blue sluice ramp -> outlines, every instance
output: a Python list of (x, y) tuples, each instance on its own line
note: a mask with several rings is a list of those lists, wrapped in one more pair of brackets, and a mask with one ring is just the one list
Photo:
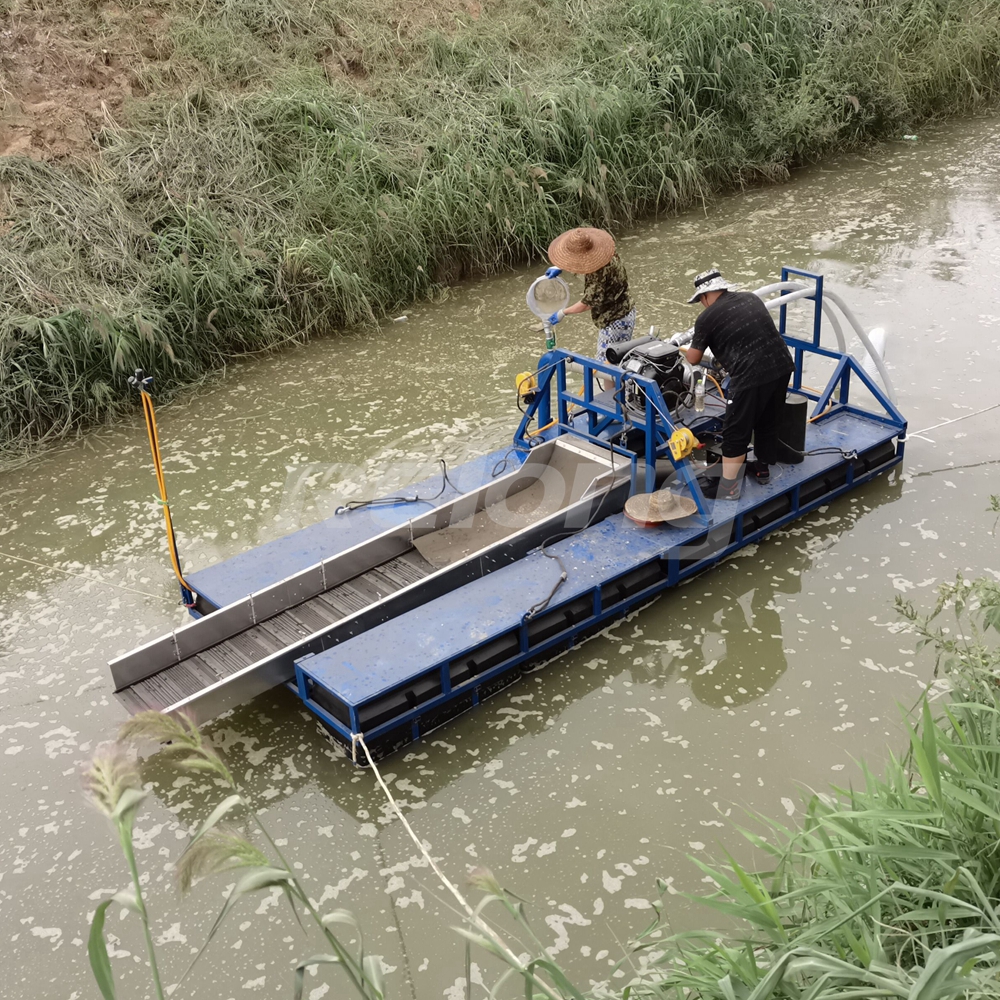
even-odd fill
[[(547, 548), (566, 568), (567, 580), (553, 592), (561, 572), (560, 563), (536, 550), (520, 560), (326, 650), (295, 660), (295, 691), (341, 743), (350, 748), (352, 733), (362, 733), (374, 757), (387, 755), (469, 709), (518, 679), (525, 665), (551, 657), (622, 616), (628, 610), (844, 492), (897, 464), (896, 428), (864, 416), (843, 411), (808, 427), (807, 449), (841, 448), (859, 453), (848, 461), (839, 452), (809, 456), (801, 464), (774, 466), (770, 484), (745, 483), (739, 501), (715, 501), (708, 527), (696, 517), (643, 529), (618, 513)], [(550, 603), (529, 618), (526, 612), (551, 594)]]

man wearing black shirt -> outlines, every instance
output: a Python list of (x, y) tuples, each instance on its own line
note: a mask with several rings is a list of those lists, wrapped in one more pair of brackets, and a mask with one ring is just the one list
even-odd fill
[(693, 337), (686, 358), (692, 365), (700, 362), (707, 348), (729, 373), (730, 379), (723, 429), (722, 454), (723, 475), (704, 490), (707, 495), (725, 499), (737, 499), (739, 495), (739, 476), (753, 435), (756, 461), (748, 466), (748, 471), (757, 482), (768, 482), (770, 465), (778, 460), (778, 429), (790, 374), (794, 367), (788, 350), (763, 302), (754, 293), (734, 291), (717, 270), (709, 270), (695, 277), (695, 292), (689, 303), (701, 302), (703, 310), (695, 322)]

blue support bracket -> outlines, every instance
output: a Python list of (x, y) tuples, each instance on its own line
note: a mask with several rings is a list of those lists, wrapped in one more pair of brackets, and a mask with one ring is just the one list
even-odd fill
[[(669, 441), (676, 428), (658, 385), (651, 380), (622, 371), (619, 367), (555, 347), (540, 358), (538, 369), (538, 385), (533, 402), (526, 408), (514, 437), (514, 447), (527, 448), (550, 436), (569, 434), (608, 447), (615, 431), (634, 428), (644, 433), (643, 457), (645, 465), (644, 483), (636, 482), (639, 455), (613, 446), (615, 452), (628, 456), (632, 463), (632, 491), (654, 492), (655, 488), (657, 459), (668, 456), (690, 490), (701, 519), (707, 524), (710, 516), (708, 506), (688, 459), (674, 460), (669, 450)], [(629, 381), (637, 386), (644, 400), (643, 415), (625, 412), (622, 402), (625, 386)], [(572, 363), (582, 367), (584, 380), (583, 392), (580, 396), (567, 390), (567, 366)], [(595, 398), (594, 381), (599, 376), (613, 383), (612, 404)], [(537, 421), (537, 429), (529, 435), (528, 428), (533, 418)]]
[[(822, 302), (824, 277), (821, 275), (789, 267), (782, 267), (781, 274), (781, 282), (788, 282), (793, 276), (803, 278), (814, 283), (815, 287), (814, 293), (803, 298), (814, 301), (813, 332), (812, 345), (818, 348), (820, 344), (822, 321)], [(779, 331), (784, 338), (786, 335), (787, 305), (781, 305), (779, 312)]]
[[(787, 335), (787, 304), (782, 304), (779, 309), (779, 332), (793, 352), (794, 368), (791, 390), (817, 401), (812, 416), (813, 420), (827, 419), (836, 413), (843, 411), (856, 413), (897, 428), (905, 435), (906, 421), (882, 388), (866, 373), (856, 359), (849, 354), (821, 346), (824, 276), (792, 267), (782, 267), (781, 282), (787, 282), (795, 278), (801, 278), (814, 283), (813, 293), (803, 298), (814, 302), (812, 340)], [(803, 359), (809, 353), (836, 360), (835, 369), (824, 390), (818, 397), (802, 387)], [(850, 383), (852, 375), (858, 376), (864, 386), (870, 390), (878, 404), (883, 407), (887, 416), (849, 405)], [(838, 398), (831, 406), (835, 392)]]
[[(839, 360), (825, 388), (818, 398), (813, 414), (813, 419), (828, 417), (833, 413), (843, 410), (867, 417), (894, 427), (905, 434), (907, 422), (898, 409), (886, 395), (882, 389), (864, 370), (857, 360), (850, 355), (836, 354)], [(873, 395), (886, 412), (886, 416), (849, 404), (851, 375), (857, 376), (862, 383)], [(836, 403), (830, 406), (831, 400), (839, 388), (839, 395)]]

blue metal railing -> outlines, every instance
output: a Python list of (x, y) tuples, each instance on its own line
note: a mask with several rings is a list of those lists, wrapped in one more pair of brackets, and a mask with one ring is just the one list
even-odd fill
[[(632, 451), (610, 443), (608, 439), (617, 427), (621, 431), (634, 428), (644, 433), (644, 492), (655, 491), (656, 465), (659, 458), (668, 458), (690, 490), (700, 515), (707, 520), (710, 513), (689, 459), (675, 460), (670, 452), (669, 441), (676, 428), (658, 385), (654, 381), (626, 372), (615, 366), (560, 348), (555, 348), (541, 357), (538, 368), (538, 384), (534, 399), (525, 410), (514, 437), (515, 446), (530, 447), (547, 435), (569, 434), (612, 448), (632, 463), (632, 491), (636, 493), (639, 456)], [(625, 387), (630, 382), (639, 388), (644, 400), (643, 413), (625, 412), (622, 402)], [(567, 366), (570, 362), (579, 365), (583, 372), (583, 391), (581, 395), (570, 392), (567, 385)], [(600, 376), (613, 383), (612, 404), (595, 398), (593, 381)], [(527, 429), (532, 419), (537, 420), (537, 430), (529, 435)], [(586, 431), (577, 422), (585, 413)], [(555, 416), (553, 416), (553, 380), (555, 384)]]
[[(781, 273), (782, 283), (798, 277), (814, 283), (814, 292), (803, 299), (814, 303), (811, 341), (787, 334), (787, 303), (779, 307), (779, 332), (792, 351), (795, 367), (790, 388), (797, 393), (815, 401), (812, 419), (827, 419), (839, 412), (848, 412), (870, 417), (895, 428), (904, 436), (907, 422), (883, 388), (874, 381), (852, 355), (821, 346), (824, 277), (818, 274), (783, 266)], [(802, 387), (802, 375), (805, 355), (811, 353), (837, 361), (834, 371), (823, 390), (818, 394)], [(849, 403), (852, 374), (856, 375), (885, 411), (885, 415)]]
[[(677, 428), (658, 386), (651, 380), (621, 370), (618, 366), (556, 347), (542, 356), (537, 370), (538, 384), (533, 401), (527, 406), (513, 439), (516, 447), (527, 447), (556, 435), (569, 434), (609, 447), (632, 462), (632, 492), (637, 490), (639, 455), (608, 441), (616, 432), (632, 428), (644, 432), (645, 493), (655, 490), (656, 461), (668, 457), (689, 489), (701, 516), (708, 520), (708, 508), (689, 459), (675, 460), (669, 450), (669, 439)], [(790, 390), (816, 402), (812, 420), (827, 420), (839, 413), (851, 413), (871, 418), (894, 428), (898, 432), (901, 456), (907, 422), (886, 392), (850, 354), (821, 346), (824, 276), (785, 266), (781, 273), (781, 282), (799, 278), (814, 284), (810, 295), (799, 294), (798, 299), (813, 302), (812, 339), (791, 336), (787, 332), (787, 303), (780, 304), (778, 330), (793, 354), (794, 368)], [(836, 367), (821, 393), (805, 388), (801, 382), (806, 353), (834, 359)], [(884, 410), (883, 414), (850, 403), (851, 377), (856, 376)], [(625, 387), (630, 382), (640, 389), (645, 402), (642, 414), (625, 410), (622, 403)], [(580, 396), (567, 390), (567, 365), (577, 364), (583, 371), (583, 390)], [(595, 398), (594, 383), (598, 377), (613, 383), (612, 397)], [(538, 429), (529, 434), (528, 428), (533, 419)]]

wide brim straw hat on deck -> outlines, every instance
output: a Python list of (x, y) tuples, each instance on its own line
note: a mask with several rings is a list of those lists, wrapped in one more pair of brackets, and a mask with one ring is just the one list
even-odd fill
[(610, 262), (615, 252), (615, 242), (610, 233), (598, 228), (580, 227), (565, 232), (551, 242), (548, 251), (549, 260), (556, 266), (576, 274), (590, 274), (600, 269)]
[(693, 499), (667, 490), (662, 490), (658, 492), (634, 495), (626, 501), (624, 512), (631, 520), (643, 526), (651, 526), (689, 516), (697, 511), (697, 505)]
[(697, 275), (694, 280), (695, 292), (688, 301), (688, 305), (696, 303), (701, 295), (714, 291), (731, 290), (736, 290), (737, 286), (725, 280), (718, 269), (711, 269)]

